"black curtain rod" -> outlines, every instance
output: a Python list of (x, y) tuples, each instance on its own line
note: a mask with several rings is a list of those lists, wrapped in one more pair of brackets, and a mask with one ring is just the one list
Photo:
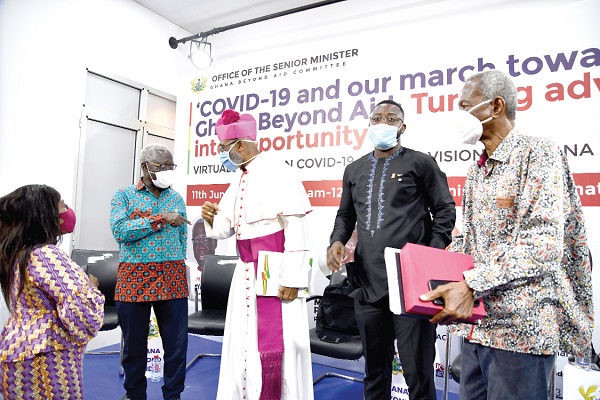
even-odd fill
[(279, 17), (320, 7), (323, 6), (344, 1), (346, 0), (327, 0), (319, 2), (272, 14), (256, 18), (246, 21), (229, 25), (219, 28), (215, 28), (211, 30), (177, 40), (176, 38), (172, 37), (169, 38), (169, 44), (171, 48), (176, 49), (179, 43), (185, 43), (186, 41), (200, 38), (201, 39), (205, 38), (211, 35), (217, 34), (228, 30)]

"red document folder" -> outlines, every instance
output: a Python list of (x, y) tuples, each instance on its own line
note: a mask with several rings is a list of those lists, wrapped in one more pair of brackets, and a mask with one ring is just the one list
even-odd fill
[[(388, 281), (390, 292), (390, 309), (397, 314), (405, 313), (429, 316), (433, 316), (443, 309), (443, 305), (437, 305), (430, 301), (420, 301), (420, 295), (429, 292), (429, 282), (433, 280), (454, 281), (460, 281), (464, 279), (463, 274), (465, 270), (472, 269), (474, 265), (471, 255), (463, 254), (415, 244), (408, 243), (400, 250), (386, 247), (386, 266), (388, 274)], [(473, 323), (486, 315), (482, 300), (478, 306), (474, 307), (472, 316), (468, 321)]]

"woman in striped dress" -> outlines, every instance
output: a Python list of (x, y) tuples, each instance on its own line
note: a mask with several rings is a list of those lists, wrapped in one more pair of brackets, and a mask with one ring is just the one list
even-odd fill
[(18, 399), (83, 399), (82, 370), (83, 353), (87, 342), (96, 335), (102, 323), (104, 298), (97, 288), (99, 282), (94, 276), (89, 276), (57, 246), (62, 234), (72, 232), (75, 224), (75, 214), (65, 204), (57, 190), (45, 185), (26, 185), (0, 199), (0, 282), (3, 296), (10, 311), (10, 316), (0, 335), (0, 373), (1, 391), (5, 400)]

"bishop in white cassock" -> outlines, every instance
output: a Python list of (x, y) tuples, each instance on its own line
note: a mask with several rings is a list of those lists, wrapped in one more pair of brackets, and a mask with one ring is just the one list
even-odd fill
[[(298, 297), (298, 290), (307, 287), (309, 270), (307, 237), (308, 231), (306, 216), (311, 210), (309, 199), (301, 182), (286, 163), (274, 160), (270, 154), (259, 153), (256, 142), (256, 122), (251, 115), (226, 110), (216, 124), (221, 162), (231, 170), (238, 170), (233, 181), (219, 204), (207, 202), (201, 207), (208, 237), (223, 239), (235, 235), (241, 261), (236, 266), (229, 296), (217, 397), (218, 400), (309, 400), (313, 400), (312, 371), (306, 300)], [(283, 265), (277, 297), (257, 296), (255, 286), (259, 250), (283, 252)]]

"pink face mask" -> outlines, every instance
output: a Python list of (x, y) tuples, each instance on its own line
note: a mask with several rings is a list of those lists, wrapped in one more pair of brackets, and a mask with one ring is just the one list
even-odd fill
[(60, 221), (60, 227), (63, 234), (72, 233), (74, 229), (76, 222), (76, 216), (73, 210), (67, 206), (67, 210), (63, 213), (59, 213)]

